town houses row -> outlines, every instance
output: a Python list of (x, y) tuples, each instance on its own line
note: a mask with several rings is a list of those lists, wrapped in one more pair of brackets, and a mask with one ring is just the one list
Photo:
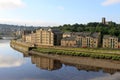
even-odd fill
[(99, 32), (92, 33), (90, 32), (70, 32), (62, 33), (60, 30), (48, 28), (43, 28), (39, 29), (35, 31), (30, 32), (28, 31), (24, 31), (22, 35), (22, 41), (33, 44), (33, 45), (38, 46), (56, 46), (71, 47), (75, 47), (90, 48), (96, 48), (100, 47), (107, 48), (113, 48), (117, 49), (120, 48), (120, 42), (118, 38), (119, 37), (108, 35), (104, 35), (102, 39), (101, 37), (101, 33)]

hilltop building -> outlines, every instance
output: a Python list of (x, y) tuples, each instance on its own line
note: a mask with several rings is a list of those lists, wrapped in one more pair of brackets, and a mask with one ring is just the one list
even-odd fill
[(102, 24), (106, 24), (106, 18), (104, 16), (102, 19)]
[(102, 24), (107, 25), (111, 23), (113, 22), (111, 21), (106, 21), (106, 18), (104, 16), (102, 19)]

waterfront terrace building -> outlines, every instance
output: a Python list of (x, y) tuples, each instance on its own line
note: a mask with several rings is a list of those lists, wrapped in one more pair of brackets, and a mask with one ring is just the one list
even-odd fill
[(78, 46), (77, 45), (77, 42), (75, 37), (64, 37), (61, 41), (61, 46), (74, 47)]
[(103, 40), (103, 48), (113, 48), (117, 49), (119, 46), (118, 37), (109, 35), (104, 35)]
[(61, 45), (62, 33), (60, 30), (47, 28), (43, 28), (39, 29), (31, 33), (32, 34), (23, 35), (25, 38), (25, 40), (23, 41), (31, 43), (37, 46), (56, 46)]
[(25, 36), (25, 42), (30, 43), (31, 43), (31, 38), (32, 40), (31, 35), (32, 34), (29, 34)]
[(43, 46), (41, 45), (46, 46), (56, 46), (61, 45), (62, 33), (60, 30), (56, 29), (44, 28), (40, 28), (42, 29), (36, 30), (36, 44), (39, 46)]
[(63, 34), (63, 38), (68, 37), (72, 37), (73, 33), (74, 32), (66, 32)]
[(88, 48), (86, 47), (92, 48), (96, 48), (100, 46), (101, 36), (101, 34), (96, 32), (94, 33), (87, 32), (83, 32), (81, 35), (77, 35), (77, 41), (78, 47)]
[(27, 30), (25, 31), (23, 31), (22, 34), (22, 41), (26, 42), (26, 36), (27, 36), (32, 32)]
[(36, 43), (36, 31), (32, 31), (30, 35), (31, 37), (31, 43), (34, 44)]
[(73, 37), (66, 37), (61, 40), (61, 46), (66, 46), (71, 47), (69, 46), (73, 47), (77, 46), (75, 47), (79, 47), (88, 48), (86, 47), (92, 48), (96, 48), (100, 46), (101, 38), (101, 34), (96, 32), (97, 33), (85, 32), (75, 32), (70, 35)]

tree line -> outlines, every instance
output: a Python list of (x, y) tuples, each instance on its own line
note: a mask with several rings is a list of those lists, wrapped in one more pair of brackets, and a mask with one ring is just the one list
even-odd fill
[(72, 25), (70, 24), (65, 24), (61, 26), (62, 25), (58, 26), (52, 28), (56, 28), (62, 30), (60, 31), (67, 32), (85, 32), (83, 31), (88, 32), (93, 32), (91, 33), (96, 32), (101, 32), (102, 35), (109, 35), (116, 36), (120, 38), (120, 24), (116, 24), (115, 22), (110, 22), (106, 24), (104, 24), (96, 22), (91, 22), (87, 24), (79, 24), (77, 23)]

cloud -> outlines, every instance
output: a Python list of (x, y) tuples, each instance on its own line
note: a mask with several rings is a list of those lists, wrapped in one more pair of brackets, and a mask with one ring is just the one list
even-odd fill
[(120, 0), (105, 0), (102, 4), (103, 6), (107, 6), (115, 4), (120, 3)]
[(15, 8), (24, 7), (25, 5), (25, 3), (21, 0), (0, 0), (0, 9), (8, 9)]
[(15, 67), (22, 66), (20, 65), (24, 64), (24, 60), (19, 58), (18, 59), (14, 57), (5, 55), (0, 55), (0, 68), (4, 68)]
[(109, 75), (102, 77), (98, 77), (94, 79), (90, 79), (93, 80), (120, 80), (120, 73), (117, 73), (113, 75)]
[(62, 6), (61, 6), (56, 7), (60, 10), (64, 10), (66, 9)]
[(10, 24), (21, 25), (25, 25), (30, 26), (28, 25), (32, 26), (30, 25), (35, 26), (56, 26), (61, 25), (55, 22), (48, 21), (36, 20), (28, 20), (16, 19), (12, 19), (4, 18), (0, 18), (0, 23), (6, 24)]

